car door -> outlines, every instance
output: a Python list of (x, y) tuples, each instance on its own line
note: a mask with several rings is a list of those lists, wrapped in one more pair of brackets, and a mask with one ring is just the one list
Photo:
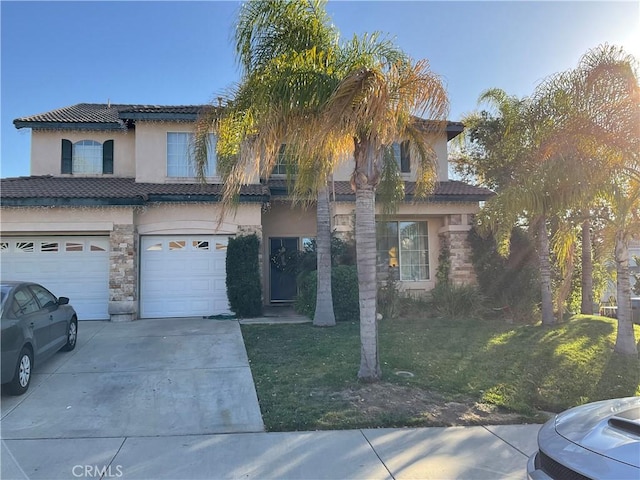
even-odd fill
[(61, 347), (66, 343), (67, 335), (67, 326), (69, 318), (66, 312), (59, 307), (56, 297), (50, 292), (40, 285), (30, 285), (29, 288), (36, 298), (44, 314), (48, 314), (49, 322), (49, 343), (51, 343), (51, 348), (57, 349)]
[(38, 357), (45, 355), (50, 346), (51, 341), (50, 334), (50, 319), (47, 311), (41, 309), (37, 300), (29, 288), (25, 286), (17, 289), (14, 294), (14, 299), (12, 309), (15, 316), (24, 327), (30, 331), (33, 339), (35, 356)]

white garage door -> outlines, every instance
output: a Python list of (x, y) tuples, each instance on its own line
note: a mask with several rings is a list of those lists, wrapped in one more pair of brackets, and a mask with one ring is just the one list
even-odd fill
[(226, 291), (226, 269), (225, 265), (228, 236), (187, 236), (175, 235), (173, 236), (141, 236), (140, 313), (142, 318), (205, 316), (230, 313)]
[(2, 278), (6, 280), (19, 280), (40, 283), (57, 296), (65, 296), (70, 298), (70, 302), (77, 312), (79, 320), (100, 320), (109, 319), (108, 311), (109, 289), (109, 237), (43, 236), (31, 237), (5, 237), (0, 241)]

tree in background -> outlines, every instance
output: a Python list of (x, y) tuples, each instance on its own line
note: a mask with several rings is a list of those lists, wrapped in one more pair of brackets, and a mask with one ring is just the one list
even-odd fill
[[(523, 221), (537, 230), (542, 292), (542, 324), (554, 323), (551, 303), (548, 225), (555, 224), (553, 244), (557, 259), (567, 268), (573, 263), (572, 243), (575, 239), (575, 229), (571, 226), (579, 223), (582, 230), (583, 276), (583, 307), (584, 311), (591, 310), (592, 280), (590, 225), (593, 205), (600, 199), (608, 197), (615, 185), (629, 185), (629, 179), (638, 178), (639, 122), (638, 82), (633, 59), (617, 48), (604, 45), (586, 53), (575, 69), (548, 78), (537, 88), (532, 97), (520, 100), (495, 90), (488, 91), (481, 99), (491, 101), (498, 113), (474, 114), (465, 119), (469, 129), (457, 170), (464, 175), (473, 175), (486, 185), (496, 189), (498, 196), (490, 201), (481, 218), (485, 227), (493, 230), (505, 252), (511, 226)], [(557, 297), (559, 303), (564, 303), (565, 293), (561, 291)], [(581, 212), (581, 216), (571, 215), (570, 211)]]

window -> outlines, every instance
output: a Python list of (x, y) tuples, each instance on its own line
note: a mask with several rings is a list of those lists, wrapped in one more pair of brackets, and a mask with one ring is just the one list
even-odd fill
[(40, 251), (44, 253), (49, 252), (58, 252), (59, 246), (57, 242), (41, 242), (40, 245)]
[(84, 249), (84, 245), (83, 243), (75, 242), (71, 242), (67, 241), (65, 245), (65, 250), (68, 252), (82, 252)]
[[(194, 139), (194, 134), (185, 132), (167, 132), (167, 177), (186, 177), (191, 178), (196, 177)], [(209, 177), (216, 174), (216, 157), (215, 153), (216, 141), (214, 134), (209, 134), (207, 149), (207, 164), (205, 168), (205, 176)]]
[(33, 313), (39, 310), (40, 308), (36, 300), (28, 289), (24, 288), (16, 291), (14, 295), (14, 302), (12, 307), (12, 311), (16, 316), (20, 316), (26, 314)]
[(169, 250), (184, 250), (186, 247), (186, 242), (183, 240), (179, 241), (169, 241)]
[(62, 148), (61, 173), (66, 174), (113, 174), (113, 140), (108, 140), (101, 144), (96, 141), (87, 139), (72, 143), (70, 140), (62, 139)]
[(377, 222), (377, 264), (379, 273), (387, 273), (389, 268), (399, 268), (399, 278), (403, 281), (420, 281), (429, 279), (428, 222), (405, 221), (407, 222)]
[(400, 143), (394, 142), (391, 146), (391, 148), (399, 169), (401, 173), (410, 173), (411, 169), (410, 160), (410, 156), (409, 141), (404, 141)]
[(15, 247), (17, 253), (33, 253), (34, 251), (34, 243), (32, 242), (17, 242)]
[(201, 250), (206, 251), (210, 249), (209, 242), (204, 240), (194, 240), (193, 239), (192, 244), (194, 250)]
[(35, 296), (37, 298), (38, 302), (42, 308), (46, 308), (54, 305), (57, 303), (56, 299), (50, 292), (43, 288), (39, 286), (33, 285), (29, 287), (32, 292)]
[(272, 175), (278, 175), (297, 174), (297, 165), (292, 160), (291, 156), (288, 156), (286, 152), (286, 145), (282, 144), (279, 150), (276, 158), (276, 162), (272, 171)]

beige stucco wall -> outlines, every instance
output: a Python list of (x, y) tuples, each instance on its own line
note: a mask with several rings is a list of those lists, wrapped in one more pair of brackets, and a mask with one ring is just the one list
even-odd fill
[[(433, 139), (432, 144), (438, 159), (438, 164), (437, 181), (448, 181), (448, 151), (447, 147), (446, 134), (443, 134), (439, 139)], [(353, 172), (355, 165), (353, 157), (348, 157), (339, 162), (334, 172), (334, 181), (349, 181)], [(412, 160), (411, 165), (411, 173), (402, 174), (404, 181), (416, 181), (417, 173), (416, 165), (417, 161)]]
[[(136, 181), (144, 183), (178, 183), (193, 182), (194, 178), (187, 178), (167, 177), (167, 132), (180, 132), (193, 133), (194, 124), (190, 122), (151, 122), (137, 121), (136, 126), (135, 158), (136, 162)], [(247, 183), (259, 183), (259, 178), (257, 169), (247, 169)], [(207, 182), (212, 183), (221, 182), (218, 175), (207, 178)]]
[(241, 204), (234, 213), (230, 207), (223, 221), (219, 224), (218, 220), (221, 206), (214, 204), (181, 204), (177, 205), (165, 204), (152, 205), (137, 211), (135, 215), (135, 220), (139, 235), (190, 234), (201, 234), (236, 235), (240, 226), (251, 226), (260, 225), (261, 219), (261, 204)]
[(78, 208), (66, 208), (62, 207), (48, 208), (23, 208), (3, 207), (0, 211), (0, 227), (3, 235), (44, 234), (68, 234), (107, 233), (112, 231), (116, 224), (131, 224), (133, 220), (133, 211), (132, 207)]
[[(134, 147), (135, 143), (135, 134), (131, 132), (109, 131), (47, 131), (33, 130), (31, 138), (31, 175), (46, 175), (61, 176), (61, 139), (67, 139), (74, 143), (83, 140), (92, 140), (102, 143), (108, 140), (114, 140), (114, 174), (107, 176), (126, 177), (135, 177)], [(97, 175), (89, 175), (94, 177)]]

